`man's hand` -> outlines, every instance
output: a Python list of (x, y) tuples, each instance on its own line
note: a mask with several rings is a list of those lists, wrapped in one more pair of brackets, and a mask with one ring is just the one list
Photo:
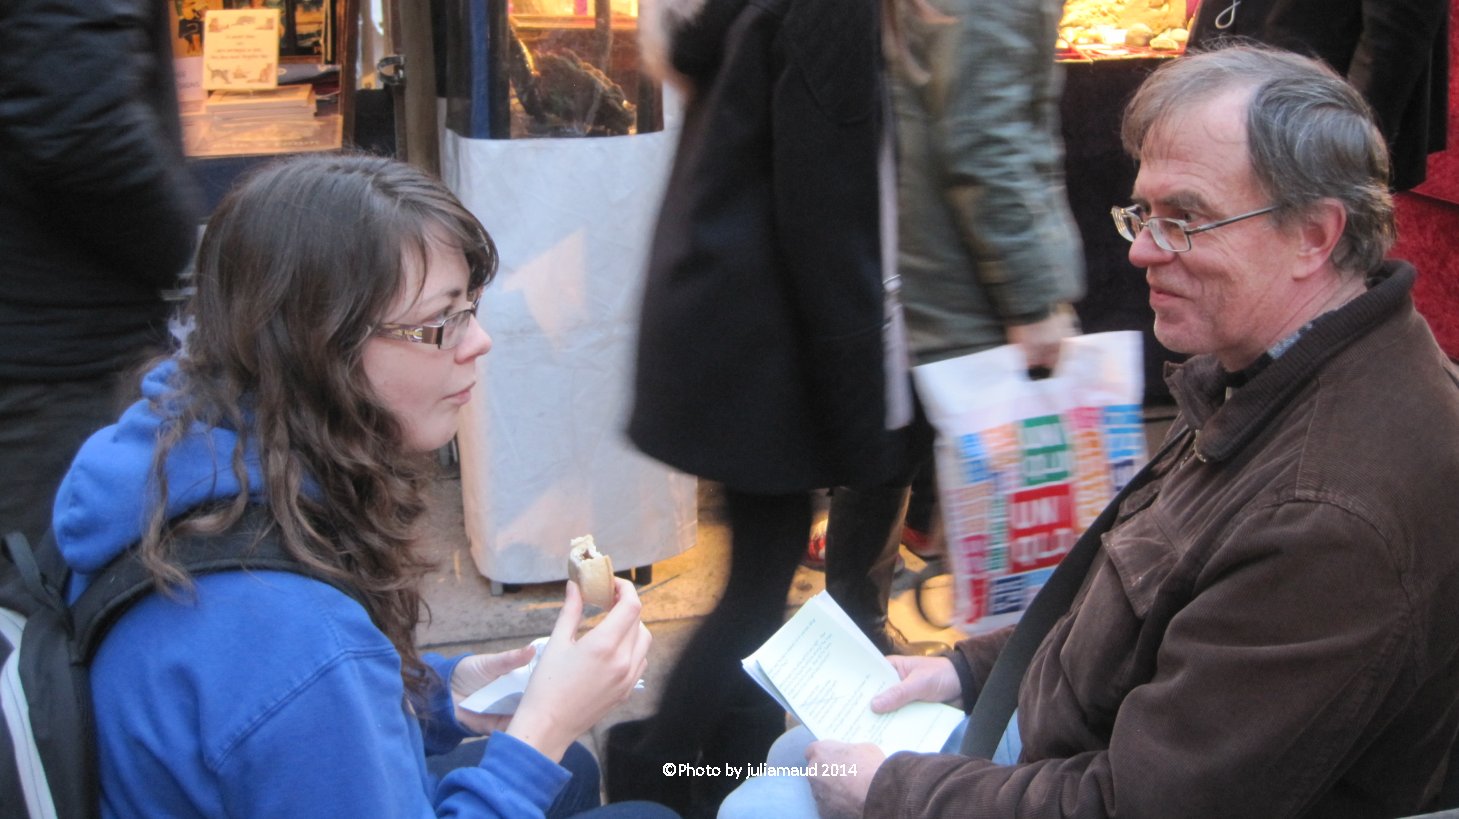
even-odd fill
[(1020, 345), (1025, 355), (1027, 366), (1030, 370), (1039, 369), (1052, 371), (1057, 364), (1062, 340), (1078, 333), (1077, 318), (1068, 304), (1059, 304), (1054, 306), (1049, 315), (1041, 321), (1019, 325), (1009, 325), (1005, 330), (1009, 343)]
[(901, 677), (901, 681), (874, 696), (871, 701), (871, 710), (876, 713), (889, 713), (911, 702), (918, 701), (959, 704), (961, 693), (961, 685), (951, 660), (945, 657), (934, 657), (890, 655), (888, 659)]
[[(808, 777), (821, 819), (850, 819), (861, 817), (872, 779), (886, 757), (876, 745), (869, 743), (852, 744), (826, 740), (814, 742), (807, 746), (806, 756), (809, 764), (817, 767), (818, 776)], [(818, 775), (823, 768), (826, 775)]]
[(504, 728), (510, 720), (510, 715), (497, 715), (479, 714), (460, 707), (460, 703), (476, 691), (505, 674), (530, 662), (536, 652), (530, 645), (509, 651), (493, 654), (481, 654), (469, 656), (458, 663), (451, 676), (450, 685), (457, 721), (477, 734), (485, 734)]

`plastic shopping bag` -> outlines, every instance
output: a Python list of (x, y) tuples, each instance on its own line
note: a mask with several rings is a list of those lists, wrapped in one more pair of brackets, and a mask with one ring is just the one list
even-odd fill
[(1016, 622), (1063, 556), (1146, 459), (1141, 407), (1143, 388), (1142, 337), (1137, 331), (1119, 331), (1066, 338), (1056, 370), (1046, 379), (1030, 380), (1021, 348), (1011, 345), (913, 368), (919, 395), (937, 434), (935, 449), (937, 477), (954, 584), (955, 626), (970, 634), (985, 633)]

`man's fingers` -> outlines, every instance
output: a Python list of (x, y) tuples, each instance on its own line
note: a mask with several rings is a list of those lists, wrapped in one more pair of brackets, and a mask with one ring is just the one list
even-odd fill
[(887, 713), (893, 711), (914, 700), (915, 696), (909, 689), (909, 684), (905, 681), (892, 686), (877, 694), (871, 700), (870, 705), (873, 712), (878, 713)]

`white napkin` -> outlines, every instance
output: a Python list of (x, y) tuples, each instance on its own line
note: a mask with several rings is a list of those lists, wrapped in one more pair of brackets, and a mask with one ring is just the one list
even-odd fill
[(534, 656), (527, 664), (511, 671), (492, 681), (469, 696), (458, 705), (476, 713), (487, 714), (509, 715), (514, 713), (521, 699), (531, 674), (544, 651), (548, 638), (542, 637), (529, 644), (534, 650)]
[[(460, 707), (481, 714), (510, 715), (515, 713), (535, 666), (543, 655), (549, 638), (543, 637), (529, 643), (534, 650), (534, 657), (525, 665), (513, 670), (482, 687), (461, 702)], [(635, 689), (643, 689), (643, 683), (641, 679), (635, 684)]]

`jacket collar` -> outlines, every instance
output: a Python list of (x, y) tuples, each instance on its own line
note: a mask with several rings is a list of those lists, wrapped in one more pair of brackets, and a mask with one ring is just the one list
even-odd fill
[(1224, 461), (1236, 453), (1264, 428), (1318, 372), (1333, 357), (1409, 303), (1409, 297), (1416, 271), (1405, 261), (1388, 261), (1372, 276), (1367, 292), (1336, 310), (1318, 317), (1291, 347), (1223, 401), (1228, 381), (1225, 374), (1213, 356), (1203, 355), (1167, 368), (1166, 381), (1187, 422), (1196, 430), (1195, 455), (1203, 461)]

